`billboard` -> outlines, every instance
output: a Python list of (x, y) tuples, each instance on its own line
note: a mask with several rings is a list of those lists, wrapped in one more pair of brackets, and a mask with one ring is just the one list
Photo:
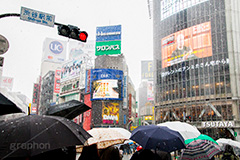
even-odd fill
[(174, 33), (163, 38), (162, 38), (161, 42), (162, 54), (162, 68), (163, 68), (182, 62), (189, 60), (198, 58), (202, 58), (212, 56), (212, 50), (211, 29), (211, 23), (209, 22), (204, 22), (206, 23), (199, 24)]
[(153, 61), (141, 61), (141, 77), (142, 81), (144, 79), (149, 80), (153, 80)]
[(61, 83), (72, 79), (78, 78), (80, 79), (79, 83), (79, 87), (80, 89), (85, 88), (85, 81), (86, 69), (86, 65), (83, 61), (82, 59), (75, 59), (77, 60), (73, 60), (65, 62), (62, 66), (61, 73)]
[(70, 60), (79, 59), (83, 60), (84, 64), (85, 62), (88, 68), (93, 68), (94, 64), (95, 57), (95, 41), (91, 40), (89, 40), (85, 43), (78, 41), (70, 41), (68, 47), (69, 45), (69, 58)]
[(43, 53), (42, 62), (45, 61), (50, 62), (61, 63), (65, 61), (66, 59), (66, 55), (67, 51), (66, 46), (67, 46), (67, 42), (53, 39), (50, 38), (46, 38), (44, 42), (43, 49)]
[(123, 83), (122, 85), (123, 77), (123, 71), (119, 70), (111, 69), (94, 69), (92, 70), (91, 71), (91, 100), (122, 100), (122, 93)]
[(39, 91), (39, 84), (38, 83), (34, 83), (34, 88), (33, 93), (32, 104), (37, 104), (38, 102), (37, 103)]
[(153, 81), (148, 81), (147, 84), (147, 100), (149, 101), (153, 101), (154, 99), (153, 85)]
[(115, 102), (106, 102), (102, 101), (102, 123), (107, 124), (118, 124), (119, 122), (119, 103)]
[(121, 25), (117, 25), (115, 26), (109, 26), (97, 27), (96, 30), (96, 38), (95, 55), (97, 56), (102, 55), (106, 55), (121, 54)]
[(162, 0), (161, 3), (161, 20), (163, 20), (173, 15), (174, 14), (191, 7), (201, 3), (204, 2), (209, 1), (207, 0)]

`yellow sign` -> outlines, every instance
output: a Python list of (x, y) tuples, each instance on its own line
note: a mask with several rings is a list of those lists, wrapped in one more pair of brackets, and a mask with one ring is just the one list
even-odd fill
[(131, 126), (130, 129), (132, 131), (138, 127), (139, 126)]

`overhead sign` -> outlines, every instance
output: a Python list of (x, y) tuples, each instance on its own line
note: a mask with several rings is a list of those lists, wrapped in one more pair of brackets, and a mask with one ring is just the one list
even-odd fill
[(0, 35), (0, 55), (1, 55), (7, 52), (7, 51), (9, 47), (9, 42), (8, 41), (4, 36)]
[(20, 19), (25, 21), (29, 21), (35, 23), (44, 25), (52, 27), (54, 27), (55, 15), (50, 14), (38, 11), (24, 7), (21, 7)]

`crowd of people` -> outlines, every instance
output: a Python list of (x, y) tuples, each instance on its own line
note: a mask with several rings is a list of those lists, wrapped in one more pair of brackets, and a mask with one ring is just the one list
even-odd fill
[[(115, 145), (109, 147), (104, 149), (97, 149), (97, 145), (95, 144), (88, 146), (84, 146), (80, 156), (77, 160), (122, 160), (124, 155), (131, 155), (131, 156), (130, 160), (173, 160), (180, 159), (180, 155), (176, 157), (167, 152), (156, 150), (144, 149), (140, 146), (134, 143), (130, 144), (123, 144), (118, 147)], [(239, 156), (238, 156), (234, 153), (233, 149), (230, 145), (226, 145), (224, 151), (223, 151), (217, 155), (216, 155), (210, 159), (213, 160), (239, 160)]]

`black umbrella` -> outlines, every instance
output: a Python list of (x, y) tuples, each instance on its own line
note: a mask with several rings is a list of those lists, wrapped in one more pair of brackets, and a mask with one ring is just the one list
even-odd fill
[(141, 145), (144, 149), (156, 149), (167, 152), (170, 152), (186, 148), (183, 137), (181, 135), (179, 132), (172, 130), (167, 127), (163, 126), (149, 125), (145, 126), (140, 126), (133, 131), (131, 135), (130, 139), (136, 142)]
[(13, 113), (19, 113), (24, 112), (18, 107), (17, 107), (15, 103), (14, 103), (1, 93), (0, 94), (0, 115), (3, 115)]
[(47, 113), (47, 115), (51, 115), (64, 117), (70, 119), (72, 119), (90, 109), (91, 109), (90, 107), (83, 103), (77, 100), (71, 100), (69, 101), (49, 107), (49, 109)]
[(28, 115), (23, 117), (10, 120), (0, 123), (0, 158), (19, 157), (31, 157), (38, 154), (59, 148), (72, 146), (79, 145), (83, 145), (87, 139), (91, 137), (91, 135), (87, 133), (84, 129), (72, 121), (62, 117), (51, 116)]

